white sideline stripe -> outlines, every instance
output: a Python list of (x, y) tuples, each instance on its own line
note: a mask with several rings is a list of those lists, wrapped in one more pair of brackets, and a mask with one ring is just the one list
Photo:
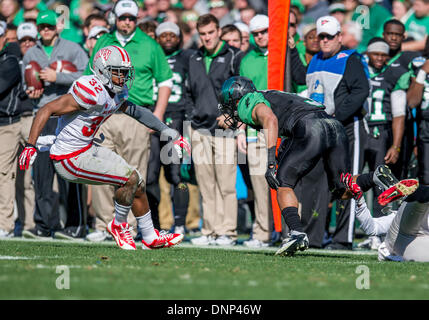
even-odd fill
[(35, 259), (33, 258), (22, 256), (1, 256), (0, 254), (0, 260), (24, 260)]
[[(182, 242), (175, 247), (187, 249), (190, 248), (217, 249), (223, 250), (238, 251), (255, 251), (271, 252), (275, 253), (280, 247), (251, 248), (241, 245), (232, 246), (202, 245), (194, 245), (190, 243)], [(309, 253), (336, 255), (378, 255), (378, 251), (360, 251), (356, 250), (352, 251), (346, 250), (336, 250), (314, 249), (307, 249), (304, 254), (308, 252)], [(53, 239), (48, 242), (53, 243), (70, 244), (84, 246), (102, 246), (117, 247), (116, 243), (112, 241), (94, 242), (78, 240), (59, 240)], [(40, 242), (47, 243), (47, 240), (27, 239), (23, 238), (17, 239), (1, 239), (1, 241), (33, 242)], [(140, 243), (136, 243), (137, 249), (141, 250)], [(174, 250), (174, 248), (168, 248), (164, 250)], [(39, 257), (28, 258), (33, 259)], [(47, 258), (45, 257), (40, 257), (41, 258)]]

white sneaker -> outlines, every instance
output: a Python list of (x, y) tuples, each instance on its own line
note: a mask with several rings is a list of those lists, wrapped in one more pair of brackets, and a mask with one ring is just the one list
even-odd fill
[(216, 245), (223, 246), (232, 246), (236, 244), (236, 241), (231, 238), (230, 236), (222, 235), (223, 236), (219, 236), (216, 240)]
[(216, 240), (211, 236), (204, 236), (204, 235), (193, 239), (191, 239), (191, 243), (195, 245), (207, 245), (216, 244)]
[(86, 236), (86, 240), (90, 241), (91, 242), (101, 242), (107, 239), (109, 235), (106, 231), (102, 230), (97, 230), (95, 231), (90, 233)]
[(185, 235), (185, 226), (175, 226), (174, 231), (174, 233), (182, 234)]
[(250, 239), (252, 240), (244, 241), (243, 244), (244, 246), (252, 248), (257, 248), (268, 247), (269, 245), (269, 243), (265, 242), (255, 239)]
[(379, 250), (378, 249), (382, 242), (381, 238), (377, 236), (370, 236), (369, 238), (364, 241), (358, 244), (358, 247), (362, 249), (377, 250)]
[(0, 229), (0, 238), (9, 238), (13, 237), (13, 232), (7, 232), (6, 230), (2, 229)]

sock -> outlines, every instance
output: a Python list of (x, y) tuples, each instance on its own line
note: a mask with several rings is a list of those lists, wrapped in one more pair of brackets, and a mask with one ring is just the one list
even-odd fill
[(362, 174), (357, 177), (356, 182), (359, 186), (363, 192), (365, 192), (369, 190), (373, 187), (375, 186), (375, 184), (373, 180), (373, 176), (374, 172), (372, 171), (366, 174)]
[(298, 214), (298, 208), (294, 207), (285, 207), (287, 208), (283, 209), (281, 213), (287, 225), (291, 230), (292, 231), (304, 232), (302, 223)]
[(127, 222), (127, 217), (129, 212), (131, 208), (131, 206), (125, 206), (118, 204), (115, 200), (114, 204), (115, 210), (115, 217), (114, 221), (115, 225), (119, 225), (122, 223)]
[(420, 203), (428, 203), (429, 201), (429, 186), (421, 185), (419, 185), (419, 186), (415, 192), (407, 197), (405, 199), (406, 202), (411, 202), (416, 201)]
[[(175, 222), (175, 226), (183, 226), (185, 225), (188, 206), (189, 200), (189, 191), (186, 185), (186, 184), (181, 183), (183, 184), (179, 184), (175, 189), (174, 187), (174, 193), (172, 198), (173, 206), (174, 218)], [(183, 185), (184, 187), (180, 186)]]
[(136, 217), (137, 222), (137, 226), (138, 232), (140, 232), (144, 241), (149, 244), (151, 243), (158, 237), (155, 231), (153, 224), (151, 215), (151, 211), (149, 210), (145, 215), (138, 217)]

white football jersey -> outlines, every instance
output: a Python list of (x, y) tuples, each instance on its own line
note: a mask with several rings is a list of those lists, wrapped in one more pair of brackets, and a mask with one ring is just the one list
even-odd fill
[(85, 109), (72, 113), (61, 116), (59, 119), (56, 131), (56, 139), (54, 144), (50, 150), (50, 155), (52, 159), (59, 160), (75, 156), (89, 149), (98, 130), (104, 121), (105, 121), (115, 112), (116, 112), (124, 101), (124, 99), (112, 98), (97, 77), (93, 75), (83, 76), (74, 82), (70, 88), (68, 93), (70, 93), (81, 107)]

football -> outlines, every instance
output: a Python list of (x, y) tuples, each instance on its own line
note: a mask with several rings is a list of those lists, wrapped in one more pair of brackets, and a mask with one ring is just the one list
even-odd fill
[(70, 73), (76, 72), (78, 71), (75, 65), (69, 61), (63, 60), (59, 60), (50, 64), (49, 67), (57, 72)]
[(39, 64), (35, 61), (30, 61), (26, 67), (25, 66), (25, 71), (24, 75), (26, 84), (27, 84), (27, 88), (31, 91), (38, 89), (42, 89), (44, 86), (44, 81), (39, 78), (39, 74), (41, 70), (41, 68)]

